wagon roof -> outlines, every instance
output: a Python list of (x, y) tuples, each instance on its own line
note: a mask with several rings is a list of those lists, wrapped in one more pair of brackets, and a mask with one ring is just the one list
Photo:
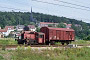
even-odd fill
[(75, 31), (72, 29), (62, 28), (58, 28), (46, 27), (49, 29), (55, 30), (59, 30), (70, 31)]

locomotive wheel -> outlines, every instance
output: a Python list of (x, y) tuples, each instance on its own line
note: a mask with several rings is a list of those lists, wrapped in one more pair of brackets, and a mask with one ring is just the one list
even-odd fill
[(27, 44), (27, 42), (28, 41), (24, 40), (24, 44)]
[(24, 44), (24, 41), (22, 40), (18, 40), (18, 44)]
[(49, 41), (46, 41), (46, 45), (49, 45)]
[(64, 45), (64, 42), (60, 43), (63, 45)]
[(70, 42), (66, 42), (67, 46), (69, 43)]

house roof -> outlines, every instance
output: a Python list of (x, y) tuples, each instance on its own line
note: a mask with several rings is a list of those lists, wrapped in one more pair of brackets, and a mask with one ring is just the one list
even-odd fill
[(71, 26), (72, 24), (63, 23), (66, 25)]
[(43, 34), (45, 33), (39, 32), (37, 33), (39, 34)]
[(48, 27), (48, 29), (57, 30), (69, 31), (75, 31), (73, 29), (61, 28), (54, 28)]
[(29, 28), (34, 29), (35, 29), (35, 26), (33, 25), (28, 25)]
[(8, 30), (8, 28), (14, 29), (14, 26), (5, 26), (5, 29)]
[(17, 25), (17, 27), (24, 27), (24, 25)]
[(47, 22), (40, 22), (40, 24), (57, 24), (59, 23), (55, 23)]
[(7, 30), (5, 29), (0, 29), (0, 32), (7, 32)]
[(68, 26), (72, 26), (72, 24), (68, 24)]
[(25, 28), (24, 27), (24, 25), (17, 25), (16, 28), (21, 29)]

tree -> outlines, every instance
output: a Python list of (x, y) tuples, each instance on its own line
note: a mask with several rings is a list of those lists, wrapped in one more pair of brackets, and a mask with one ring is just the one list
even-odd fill
[(25, 30), (23, 31), (29, 31), (29, 28), (27, 24), (23, 25), (26, 27), (22, 28)]
[(54, 27), (54, 25), (53, 24), (49, 24), (48, 27)]
[(37, 32), (40, 32), (40, 28), (38, 26), (36, 29)]
[(34, 22), (30, 22), (30, 25), (35, 25), (35, 23)]
[(64, 23), (60, 23), (56, 26), (59, 28), (66, 28), (66, 25)]
[(90, 35), (86, 37), (82, 40), (90, 40)]

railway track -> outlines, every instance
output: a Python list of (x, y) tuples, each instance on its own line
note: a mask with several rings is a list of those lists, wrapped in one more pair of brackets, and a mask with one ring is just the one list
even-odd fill
[(67, 45), (49, 45), (51, 46), (47, 45), (0, 45), (0, 48), (4, 47), (9, 48), (18, 48), (16, 47), (21, 46), (22, 48), (22, 46), (26, 47), (30, 46), (31, 47), (65, 47)]
[[(22, 47), (22, 46), (26, 47), (30, 46), (31, 47), (67, 47), (69, 45), (0, 45), (0, 48), (4, 47), (7, 48), (17, 48), (18, 46)], [(77, 45), (78, 46), (90, 46), (90, 45), (86, 45), (81, 44)]]

